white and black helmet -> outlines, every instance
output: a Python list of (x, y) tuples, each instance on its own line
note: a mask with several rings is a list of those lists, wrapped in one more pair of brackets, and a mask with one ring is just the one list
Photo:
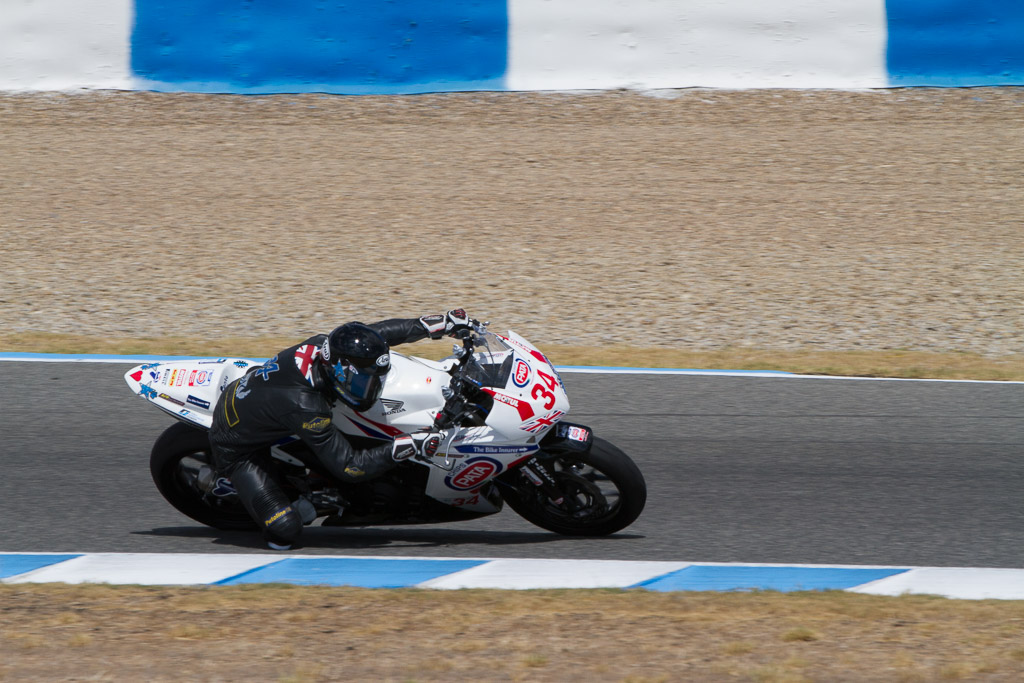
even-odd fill
[(389, 345), (380, 334), (368, 326), (356, 321), (339, 326), (330, 333), (321, 350), (321, 355), (335, 394), (349, 405), (361, 412), (372, 406), (381, 396), (385, 378), (391, 366)]

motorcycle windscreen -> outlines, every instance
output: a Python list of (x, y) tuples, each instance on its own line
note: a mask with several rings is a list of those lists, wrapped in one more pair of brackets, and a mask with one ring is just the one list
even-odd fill
[(473, 362), (465, 371), (467, 376), (485, 387), (504, 388), (511, 373), (513, 360), (512, 349), (491, 332), (479, 338), (476, 344), (477, 348), (473, 356)]

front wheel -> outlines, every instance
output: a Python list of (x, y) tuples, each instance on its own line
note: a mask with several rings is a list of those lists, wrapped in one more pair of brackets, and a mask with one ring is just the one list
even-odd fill
[(219, 480), (211, 485), (203, 486), (203, 479), (212, 475), (208, 433), (178, 421), (162, 433), (152, 448), (150, 463), (151, 474), (158, 489), (165, 499), (178, 510), (192, 519), (209, 526), (227, 530), (255, 529), (256, 525), (245, 510), (239, 498), (227, 480)]
[(646, 486), (643, 476), (635, 464), (623, 451), (604, 439), (596, 437), (588, 453), (568, 453), (538, 458), (553, 478), (562, 497), (561, 503), (556, 503), (538, 487), (531, 484), (524, 474), (515, 470), (504, 476), (500, 489), (505, 500), (518, 514), (539, 527), (565, 535), (582, 536), (598, 536), (612, 534), (628, 526), (641, 514), (646, 502)]

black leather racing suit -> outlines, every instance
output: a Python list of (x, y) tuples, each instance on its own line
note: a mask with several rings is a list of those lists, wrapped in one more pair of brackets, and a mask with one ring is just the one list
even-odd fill
[[(377, 477), (394, 466), (391, 443), (367, 450), (356, 450), (332, 423), (333, 390), (318, 352), (328, 335), (320, 334), (283, 350), (263, 365), (250, 370), (246, 375), (225, 387), (215, 407), (210, 435), (214, 465), (221, 474), (229, 478), (250, 515), (260, 527), (268, 541), (281, 546), (292, 546), (302, 533), (302, 518), (281, 487), (272, 477), (266, 463), (271, 445), (290, 435), (298, 435), (328, 471), (340, 480), (355, 481)], [(416, 341), (428, 337), (427, 331), (417, 318), (388, 320), (368, 325), (386, 340), (390, 346)]]

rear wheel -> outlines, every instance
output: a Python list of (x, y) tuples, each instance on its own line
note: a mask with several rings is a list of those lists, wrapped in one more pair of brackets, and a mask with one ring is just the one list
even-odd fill
[(555, 503), (538, 487), (533, 485), (522, 473), (514, 471), (503, 477), (502, 496), (512, 509), (536, 526), (566, 535), (595, 536), (612, 534), (628, 526), (641, 514), (646, 502), (646, 486), (643, 476), (633, 461), (622, 451), (606, 440), (596, 437), (588, 453), (569, 453), (552, 456), (541, 454), (538, 458), (552, 476), (563, 499), (561, 503)]
[(232, 530), (257, 528), (227, 480), (220, 480), (204, 487), (200, 480), (205, 482), (211, 478), (212, 472), (209, 440), (207, 432), (192, 427), (178, 421), (162, 433), (152, 448), (150, 463), (151, 474), (158, 489), (165, 499), (179, 511), (196, 521), (215, 528)]

